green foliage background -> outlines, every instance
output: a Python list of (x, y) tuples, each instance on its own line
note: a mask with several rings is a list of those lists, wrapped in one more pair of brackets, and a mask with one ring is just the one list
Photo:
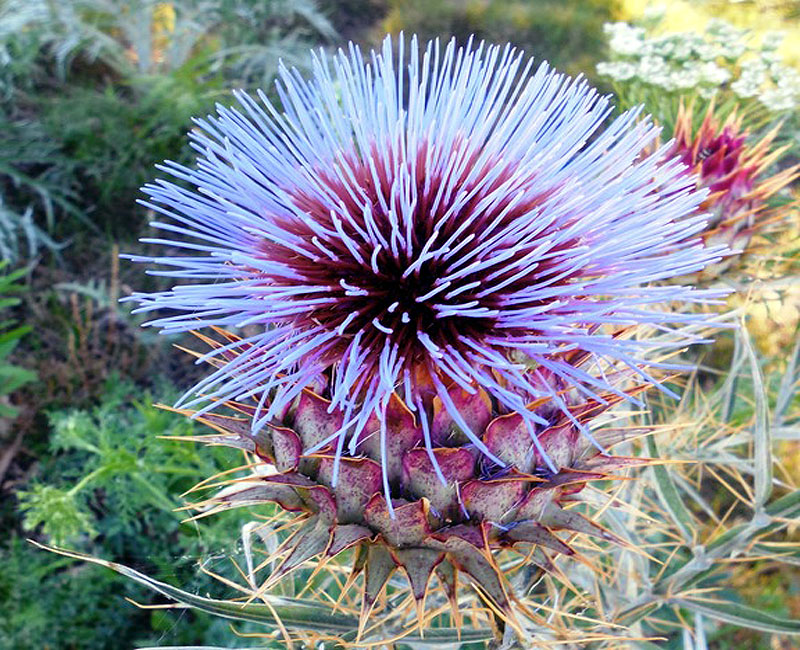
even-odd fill
[[(4, 615), (0, 619), (0, 648), (60, 647), (69, 648), (118, 648), (146, 642), (208, 643), (227, 634), (224, 623), (206, 616), (174, 612), (151, 612), (133, 609), (124, 597), (147, 602), (149, 597), (120, 576), (75, 566), (33, 548), (23, 538), (36, 530), (52, 543), (129, 563), (202, 593), (221, 594), (220, 583), (197, 570), (203, 560), (225, 575), (233, 568), (211, 558), (236, 553), (238, 531), (247, 514), (229, 513), (195, 522), (181, 523), (185, 515), (174, 510), (185, 502), (178, 496), (198, 482), (242, 461), (230, 449), (216, 448), (199, 452), (191, 443), (167, 440), (163, 437), (192, 435), (193, 422), (155, 407), (150, 393), (143, 393), (133, 384), (115, 377), (105, 385), (103, 401), (95, 408), (54, 411), (49, 417), (51, 428), (48, 451), (17, 495), (22, 521), (0, 552), (0, 601)], [(172, 389), (160, 387), (160, 396), (168, 401), (177, 397)]]
[(594, 78), (593, 64), (604, 54), (605, 44), (602, 27), (605, 22), (619, 19), (622, 14), (619, 0), (586, 0), (579, 2), (565, 2), (557, 0), (543, 0), (535, 2), (518, 0), (388, 0), (389, 11), (381, 26), (388, 32), (417, 33), (422, 41), (438, 37), (445, 41), (453, 37), (463, 43), (471, 36), (476, 40), (504, 43), (509, 42), (535, 57), (538, 61), (547, 60), (552, 66), (574, 75), (581, 74)]

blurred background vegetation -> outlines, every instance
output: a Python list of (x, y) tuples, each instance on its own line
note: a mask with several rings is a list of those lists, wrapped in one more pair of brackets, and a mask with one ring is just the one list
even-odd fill
[[(223, 622), (183, 611), (137, 609), (124, 599), (147, 602), (150, 597), (121, 578), (35, 550), (24, 539), (57, 543), (127, 564), (203, 594), (221, 589), (198, 565), (205, 563), (222, 573), (232, 570), (220, 558), (235, 550), (242, 514), (182, 524), (180, 493), (238, 460), (156, 436), (191, 434), (191, 423), (152, 406), (189, 387), (199, 371), (167, 347), (169, 343), (144, 330), (118, 299), (136, 289), (155, 288), (158, 281), (118, 261), (118, 253), (147, 251), (137, 238), (148, 235), (148, 211), (136, 203), (141, 185), (158, 174), (153, 165), (164, 160), (191, 161), (185, 137), (192, 119), (230, 101), (230, 90), (263, 88), (269, 94), (280, 61), (304, 69), (311, 48), (332, 49), (351, 40), (369, 48), (387, 32), (510, 42), (572, 74), (583, 73), (605, 91), (619, 90), (595, 66), (610, 57), (604, 23), (645, 19), (648, 6), (643, 0), (81, 0), (0, 0), (0, 587), (0, 648), (126, 648), (141, 644), (225, 644), (233, 637)], [(800, 3), (792, 1), (669, 2), (662, 28), (699, 31), (710, 16), (720, 16), (762, 38), (775, 28), (788, 32), (780, 50), (789, 66), (800, 62)], [(785, 370), (785, 349), (797, 333), (797, 289), (785, 283), (750, 284), (746, 300), (764, 363)], [(765, 607), (800, 616), (800, 577), (791, 572), (753, 575)], [(774, 277), (791, 278), (799, 258), (797, 223), (776, 235), (780, 253), (762, 263)], [(713, 647), (779, 647), (768, 636), (718, 629)], [(800, 157), (797, 115), (783, 115), (784, 165)], [(783, 443), (789, 471), (800, 471), (800, 446), (793, 438)]]

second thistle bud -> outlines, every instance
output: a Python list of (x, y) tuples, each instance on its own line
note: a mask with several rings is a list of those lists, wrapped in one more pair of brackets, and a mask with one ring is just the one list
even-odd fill
[[(699, 128), (695, 131), (693, 110), (681, 104), (674, 134), (674, 143), (671, 153), (682, 161), (697, 178), (697, 188), (709, 190), (709, 194), (697, 210), (708, 214), (708, 225), (703, 235), (707, 246), (727, 245), (735, 252), (745, 251), (756, 231), (783, 217), (780, 210), (769, 212), (767, 200), (800, 176), (800, 165), (793, 166), (768, 176), (766, 172), (780, 157), (787, 147), (773, 147), (778, 131), (777, 126), (752, 145), (749, 131), (743, 127), (743, 118), (735, 112), (722, 121), (715, 115), (715, 107), (712, 102)], [(698, 280), (710, 280), (735, 263), (736, 256), (732, 255), (715, 264), (709, 265), (696, 274)]]

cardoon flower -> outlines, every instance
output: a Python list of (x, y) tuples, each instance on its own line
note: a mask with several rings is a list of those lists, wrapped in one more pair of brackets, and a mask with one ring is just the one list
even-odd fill
[[(615, 479), (621, 470), (651, 462), (648, 458), (603, 455), (579, 430), (585, 426), (593, 429), (597, 443), (606, 449), (649, 432), (645, 428), (615, 427), (607, 409), (646, 387), (643, 383), (628, 392), (601, 392), (596, 399), (585, 398), (565, 388), (557, 375), (545, 370), (538, 376), (547, 384), (562, 388), (567, 407), (558, 407), (548, 398), (529, 404), (526, 412), (549, 424), (536, 427), (534, 446), (524, 413), (509, 411), (479, 388), (469, 392), (451, 380), (445, 401), (432, 391), (423, 391), (416, 415), (393, 393), (383, 414), (371, 416), (356, 454), (339, 454), (332, 443), (310, 455), (303, 449), (316, 448), (342, 427), (346, 416), (340, 411), (330, 411), (331, 382), (304, 389), (294, 403), (257, 434), (250, 433), (258, 399), (226, 403), (235, 416), (183, 411), (215, 429), (219, 434), (195, 438), (200, 442), (243, 449), (261, 461), (250, 476), (236, 478), (214, 497), (195, 506), (208, 513), (238, 507), (274, 503), (287, 511), (305, 514), (294, 519), (295, 529), (285, 545), (282, 560), (261, 588), (266, 589), (310, 559), (320, 557), (317, 566), (349, 549), (356, 549), (346, 593), (362, 571), (360, 633), (393, 572), (402, 569), (417, 607), (416, 624), (425, 627), (425, 601), (434, 572), (449, 599), (455, 624), (460, 622), (459, 571), (467, 576), (487, 605), (517, 629), (510, 586), (495, 556), (507, 551), (520, 553), (537, 571), (556, 572), (552, 555), (575, 556), (574, 538), (583, 536), (621, 544), (620, 538), (568, 506), (575, 503), (588, 483)], [(230, 333), (224, 333), (225, 342), (202, 337), (232, 365), (248, 351), (248, 345)], [(472, 432), (498, 461), (482, 456), (466, 433)], [(578, 367), (586, 360), (586, 353), (573, 349), (564, 359)], [(605, 377), (615, 384), (625, 384), (627, 372)], [(446, 402), (458, 409), (463, 428), (444, 406)], [(568, 531), (569, 539), (562, 539), (558, 531)], [(389, 495), (382, 488), (388, 478)]]
[[(556, 530), (615, 539), (601, 527), (564, 506), (577, 498), (584, 485), (638, 461), (601, 454), (627, 435), (623, 429), (599, 428), (603, 412), (653, 382), (648, 352), (694, 342), (701, 317), (666, 311), (663, 303), (705, 301), (717, 294), (662, 282), (700, 270), (722, 254), (695, 237), (706, 225), (697, 209), (704, 197), (679, 161), (641, 153), (657, 136), (657, 130), (634, 110), (601, 129), (611, 109), (587, 84), (534, 65), (512, 48), (430, 43), (421, 56), (415, 39), (394, 58), (390, 39), (365, 62), (355, 46), (331, 59), (318, 55), (310, 82), (284, 68), (277, 87), (282, 107), (239, 93), (240, 110), (219, 107), (216, 115), (199, 121), (191, 140), (200, 157), (194, 170), (170, 162), (162, 168), (185, 184), (160, 181), (146, 187), (151, 207), (169, 219), (153, 224), (170, 236), (149, 241), (187, 250), (186, 256), (135, 259), (173, 267), (160, 273), (186, 281), (167, 292), (135, 295), (144, 310), (163, 310), (152, 323), (169, 333), (209, 326), (225, 338), (200, 357), (218, 368), (184, 400), (185, 410), (223, 433), (213, 441), (247, 449), (273, 468), (255, 477), (259, 484), (218, 496), (220, 507), (270, 501), (307, 515), (288, 545), (276, 579), (313, 557), (358, 547), (353, 576), (365, 569), (362, 623), (394, 569), (403, 567), (420, 608), (434, 570), (455, 604), (456, 572), (465, 572), (494, 611), (511, 616), (507, 586), (492, 554), (522, 546), (544, 570), (551, 566), (548, 553), (574, 553)], [(630, 330), (639, 324), (659, 331), (659, 345)], [(209, 413), (222, 404), (239, 413), (236, 417)]]
[[(687, 167), (687, 173), (694, 177), (698, 188), (709, 190), (709, 194), (698, 208), (698, 212), (708, 214), (708, 225), (702, 235), (708, 245), (725, 244), (734, 249), (745, 250), (757, 230), (784, 217), (785, 209), (768, 210), (768, 199), (800, 176), (800, 165), (795, 165), (767, 177), (765, 172), (785, 152), (787, 147), (772, 147), (779, 128), (772, 129), (755, 144), (748, 143), (750, 133), (742, 127), (742, 118), (734, 112), (721, 124), (715, 114), (713, 102), (709, 107), (701, 125), (696, 131), (693, 127), (694, 115), (692, 108), (681, 105), (676, 123), (672, 148), (669, 153), (679, 158)], [(711, 279), (735, 262), (736, 257), (730, 256), (719, 263), (707, 267), (697, 275), (703, 279)]]
[[(543, 380), (543, 372), (596, 398), (598, 390), (620, 392), (570, 361), (576, 349), (588, 357), (596, 370), (608, 363), (631, 367), (647, 379), (646, 341), (620, 334), (627, 325), (648, 324), (673, 332), (676, 347), (692, 339), (681, 326), (697, 317), (665, 312), (658, 303), (703, 301), (711, 293), (650, 283), (698, 271), (721, 254), (691, 236), (703, 230), (705, 218), (694, 214), (703, 198), (679, 161), (664, 161), (662, 150), (641, 159), (639, 152), (657, 136), (657, 130), (633, 110), (601, 129), (612, 108), (586, 84), (533, 64), (512, 48), (429, 43), (420, 61), (415, 38), (406, 57), (402, 38), (396, 60), (389, 37), (367, 63), (355, 46), (331, 59), (316, 57), (310, 82), (284, 68), (277, 86), (281, 110), (260, 93), (261, 103), (239, 92), (240, 110), (218, 107), (217, 115), (198, 120), (191, 142), (200, 155), (195, 169), (168, 162), (161, 168), (192, 188), (161, 180), (144, 188), (152, 200), (144, 204), (169, 218), (151, 225), (169, 234), (168, 239), (145, 240), (187, 250), (188, 255), (138, 259), (174, 268), (160, 273), (188, 281), (162, 293), (136, 295), (143, 309), (176, 312), (150, 322), (168, 333), (212, 325), (223, 328), (257, 326), (259, 331), (236, 343), (240, 353), (195, 387), (195, 403), (257, 397), (253, 433), (286, 411), (306, 387), (329, 385), (330, 412), (343, 412), (343, 424), (305, 453), (335, 442), (335, 454), (356, 454), (371, 417), (383, 423), (394, 393), (425, 422), (424, 396), (431, 392), (474, 446), (493, 463), (504, 464), (466, 420), (446, 388), (453, 383), (472, 396), (479, 386), (502, 408), (519, 414), (540, 454), (536, 428), (549, 424), (525, 404), (547, 397), (575, 422), (554, 384)], [(386, 458), (382, 457), (384, 488), (389, 493)], [(383, 424), (379, 433), (381, 449), (388, 447)], [(221, 360), (227, 348), (212, 353)]]

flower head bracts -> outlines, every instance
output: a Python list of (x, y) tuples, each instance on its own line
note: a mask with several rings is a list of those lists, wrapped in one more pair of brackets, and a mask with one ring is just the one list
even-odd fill
[[(670, 345), (686, 345), (700, 316), (662, 311), (657, 303), (705, 301), (718, 296), (707, 290), (648, 284), (699, 270), (722, 255), (723, 247), (707, 248), (695, 236), (706, 225), (696, 209), (704, 197), (678, 161), (664, 161), (664, 149), (645, 157), (639, 153), (657, 137), (657, 129), (631, 111), (600, 130), (611, 109), (584, 81), (568, 79), (542, 64), (531, 75), (532, 63), (512, 48), (429, 43), (420, 61), (416, 39), (394, 59), (390, 39), (366, 63), (355, 46), (331, 59), (320, 53), (310, 82), (284, 68), (277, 88), (282, 109), (239, 93), (240, 110), (218, 107), (217, 115), (198, 121), (191, 138), (200, 157), (194, 170), (169, 162), (162, 169), (195, 187), (189, 190), (164, 180), (147, 186), (148, 206), (170, 218), (152, 225), (173, 234), (170, 239), (146, 240), (188, 250), (186, 257), (134, 258), (173, 267), (161, 274), (202, 283), (182, 284), (162, 293), (134, 295), (143, 310), (172, 310), (151, 323), (170, 333), (204, 326), (235, 327), (258, 325), (262, 331), (235, 343), (236, 354), (193, 390), (212, 402), (255, 397), (259, 405), (253, 422), (256, 431), (285, 412), (306, 386), (329, 385), (330, 411), (342, 412), (342, 424), (306, 454), (335, 441), (337, 460), (345, 446), (354, 454), (372, 417), (381, 421), (395, 391), (415, 411), (426, 393), (437, 396), (454, 422), (485, 456), (502, 464), (465, 420), (446, 387), (455, 384), (471, 395), (481, 386), (501, 407), (523, 416), (532, 435), (540, 418), (526, 403), (548, 395), (569, 415), (566, 404), (542, 373), (592, 394), (613, 388), (568, 361), (574, 349), (598, 363), (621, 363), (644, 373), (651, 344), (613, 331), (634, 324), (652, 324), (671, 333)], [(385, 425), (377, 433), (382, 449), (387, 447)], [(224, 358), (225, 347), (211, 352)]]
[[(593, 399), (565, 390), (566, 413), (558, 409), (546, 397), (527, 406), (550, 424), (538, 427), (533, 441), (521, 413), (498, 411), (486, 392), (480, 389), (471, 394), (452, 383), (446, 388), (452, 404), (502, 465), (481, 456), (436, 395), (423, 394), (416, 415), (394, 394), (380, 422), (373, 414), (356, 454), (334, 454), (335, 440), (313, 455), (302, 453), (341, 428), (342, 412), (328, 410), (330, 387), (321, 383), (313, 389), (304, 389), (288, 410), (252, 436), (253, 400), (226, 403), (229, 414), (180, 411), (212, 427), (216, 433), (188, 438), (205, 444), (229, 446), (251, 454), (242, 468), (247, 474), (204, 485), (219, 491), (193, 506), (205, 516), (225, 509), (273, 503), (288, 516), (277, 527), (294, 531), (271, 559), (279, 563), (262, 583), (251, 575), (250, 583), (265, 591), (310, 560), (315, 573), (348, 548), (352, 553), (345, 593), (361, 593), (360, 637), (363, 633), (387, 581), (400, 568), (405, 574), (417, 610), (411, 626), (427, 627), (434, 608), (426, 612), (426, 597), (437, 575), (451, 604), (455, 626), (470, 597), (462, 598), (457, 574), (465, 575), (482, 602), (480, 610), (489, 609), (524, 636), (514, 613), (521, 593), (515, 594), (507, 568), (514, 559), (533, 569), (563, 575), (553, 562), (558, 554), (587, 561), (579, 552), (590, 539), (626, 545), (625, 541), (590, 518), (602, 486), (622, 478), (628, 469), (650, 465), (652, 459), (602, 454), (581, 433), (573, 421), (590, 428), (605, 450), (648, 434), (652, 429), (627, 426), (622, 413), (610, 411), (621, 401), (649, 388), (643, 383)], [(616, 387), (629, 386), (631, 370), (606, 377)], [(567, 356), (575, 366), (589, 358), (575, 350)], [(225, 342), (237, 342), (235, 334), (216, 329)], [(225, 343), (195, 332), (215, 349)], [(395, 585), (388, 588), (393, 603), (401, 601)], [(238, 350), (232, 346), (223, 356), (231, 363)], [(543, 373), (542, 380), (561, 388), (552, 376)], [(616, 507), (620, 502), (609, 492), (609, 507)], [(380, 440), (373, 432), (386, 431)]]

